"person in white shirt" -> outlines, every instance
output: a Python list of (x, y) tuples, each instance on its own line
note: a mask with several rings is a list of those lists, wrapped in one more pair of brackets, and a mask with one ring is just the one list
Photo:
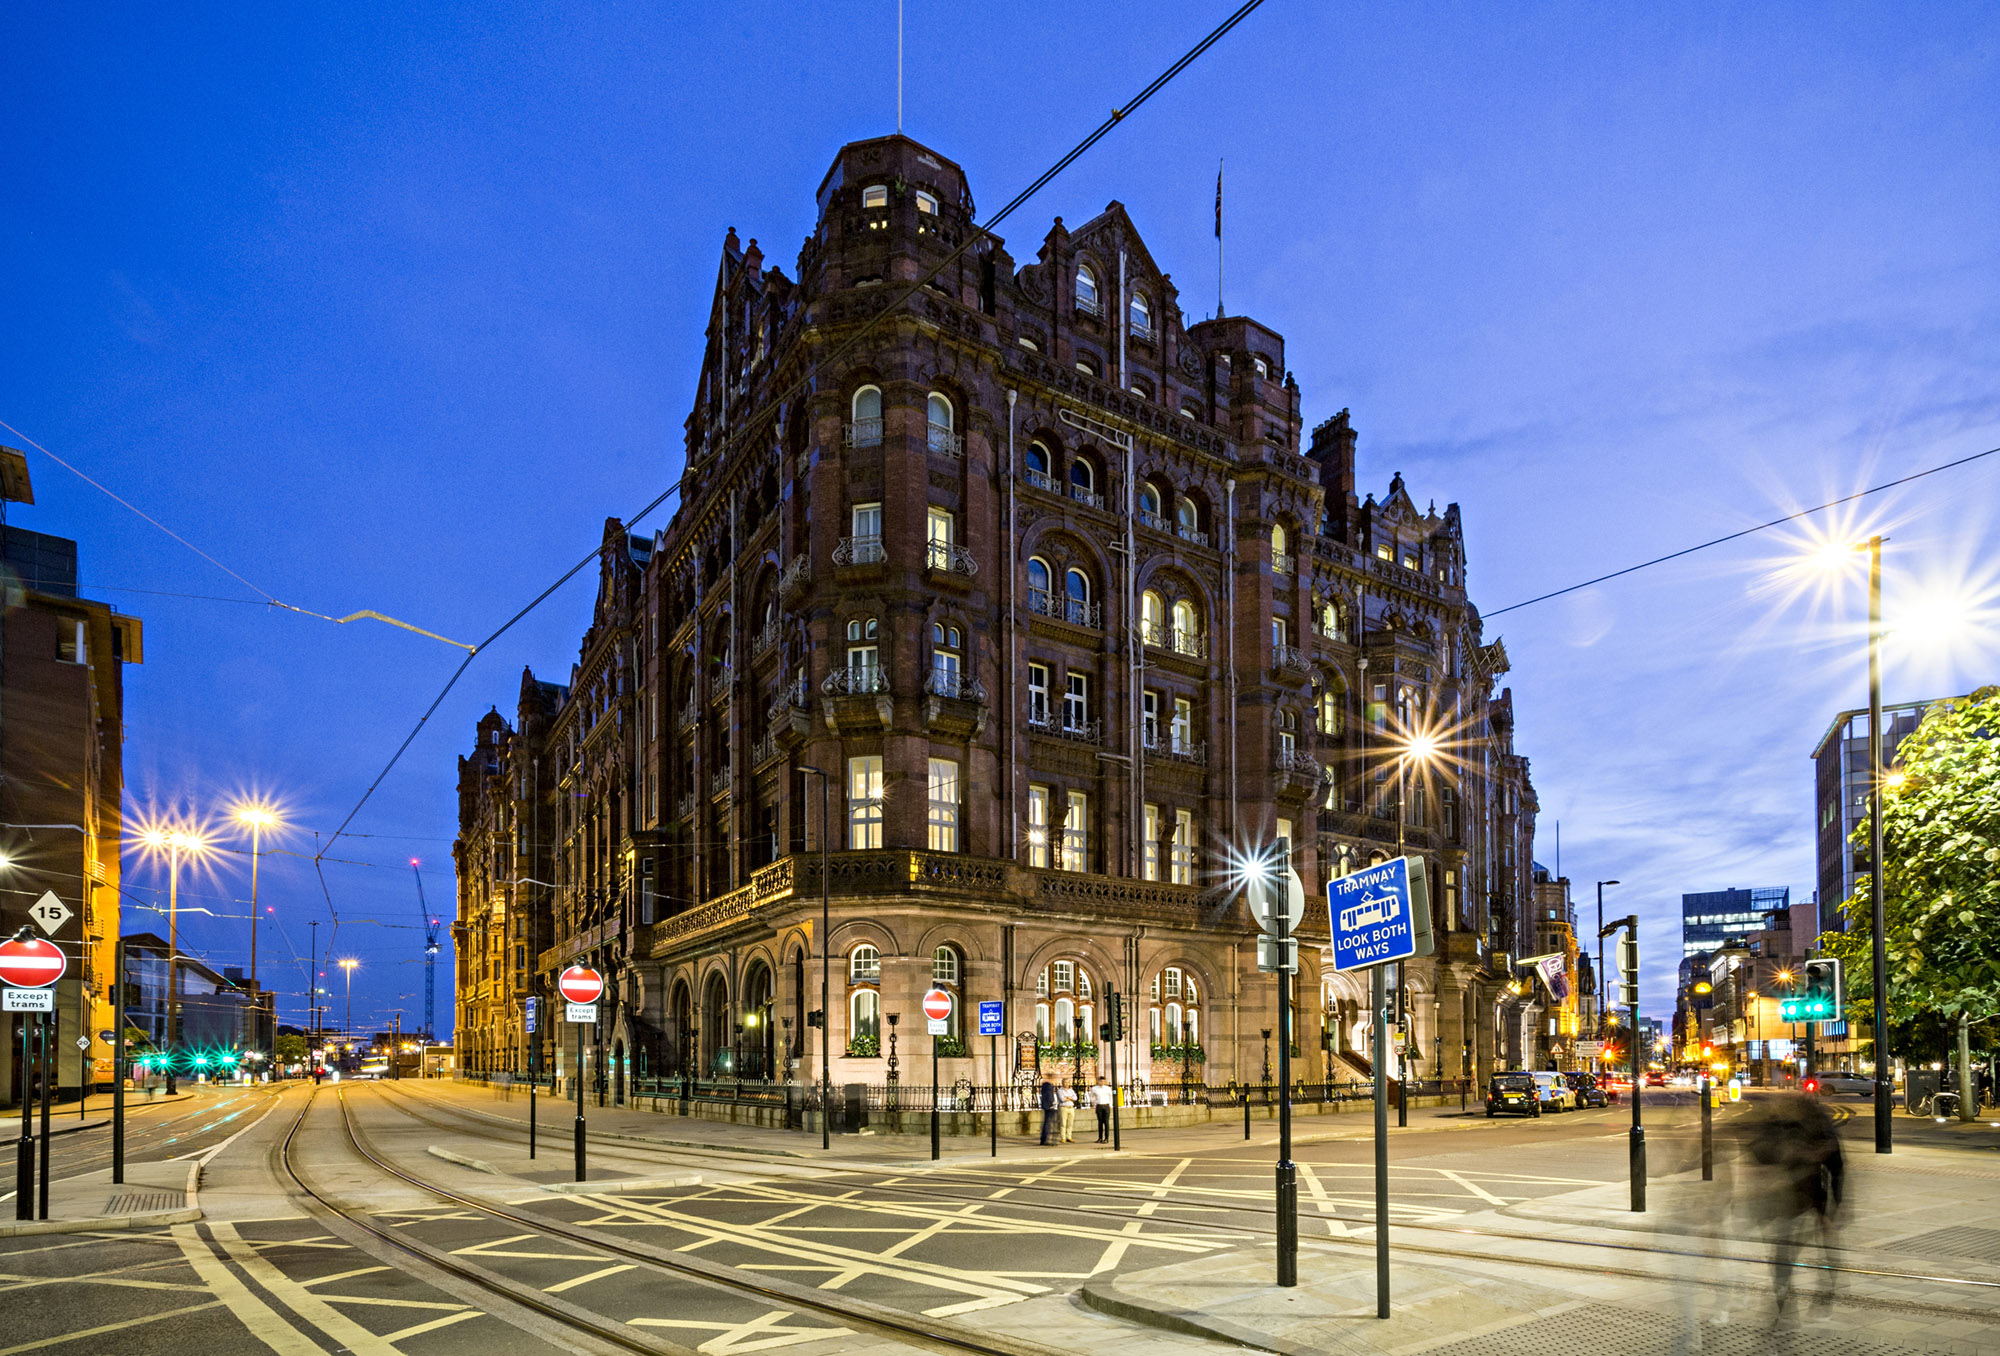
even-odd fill
[(1108, 1143), (1111, 1138), (1111, 1115), (1114, 1092), (1101, 1074), (1096, 1084), (1090, 1091), (1090, 1103), (1095, 1110), (1097, 1122), (1097, 1143)]
[(1073, 1084), (1064, 1084), (1059, 1093), (1060, 1115), (1060, 1143), (1074, 1143), (1073, 1132), (1078, 1098)]

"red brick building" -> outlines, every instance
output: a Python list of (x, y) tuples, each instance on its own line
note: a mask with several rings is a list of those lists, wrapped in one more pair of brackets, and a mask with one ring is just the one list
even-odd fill
[[(113, 1025), (112, 970), (120, 921), (123, 665), (142, 661), (141, 621), (77, 593), (77, 543), (9, 524), (0, 512), (0, 762), (0, 936), (31, 925), (30, 909), (51, 892), (69, 915), (51, 936), (68, 956), (68, 969), (56, 987), (58, 1089), (72, 1097), (80, 1084), (111, 1082), (111, 1049), (96, 1037)], [(0, 503), (34, 503), (24, 453), (0, 447)], [(0, 1091), (12, 1105), (20, 1093), (18, 1017), (5, 1022), (6, 1048), (0, 1051)], [(81, 1052), (74, 1041), (81, 1032), (91, 1038)]]
[[(817, 220), (789, 276), (731, 231), (723, 244), (676, 514), (651, 538), (607, 523), (596, 612), (566, 689), (529, 680), (515, 721), (489, 714), (461, 771), (459, 1051), (469, 1073), (522, 1067), (526, 1045), (504, 1008), (582, 958), (615, 977), (601, 1055), (615, 1095), (628, 1074), (715, 1070), (815, 1082), (821, 955), (831, 954), (835, 1081), (881, 1083), (891, 1014), (905, 1017), (903, 1053), (928, 1057), (916, 1001), (934, 983), (959, 1000), (944, 1076), (987, 1080), (986, 1044), (965, 1037), (967, 1005), (1002, 1000), (1009, 1030), (1046, 1066), (1095, 1075), (1105, 991), (1131, 996), (1121, 1073), (1152, 1081), (1259, 1079), (1277, 1006), (1230, 861), (1286, 836), (1307, 886), (1397, 852), (1398, 833), (1432, 870), (1438, 955), (1411, 967), (1412, 1050), (1420, 1077), (1489, 1066), (1512, 999), (1495, 957), (1529, 947), (1534, 794), (1513, 741), (1505, 655), (1467, 599), (1460, 510), (1418, 507), (1398, 475), (1380, 496), (1356, 494), (1356, 434), (1344, 409), (1307, 432), (1280, 335), (1247, 316), (1193, 320), (1119, 203), (1072, 230), (1058, 218), (1026, 259), (981, 239), (909, 298), (903, 294), (975, 233), (972, 194), (957, 165), (898, 135), (843, 147), (819, 189)], [(1364, 981), (1321, 973), (1324, 903), (1309, 919), (1297, 998), (1304, 1078), (1359, 1071), (1369, 1035)], [(818, 769), (827, 775), (833, 926), (822, 936)], [(1396, 755), (1408, 731), (1444, 732), (1449, 759), (1405, 770)], [(493, 970), (495, 931), (546, 939)]]

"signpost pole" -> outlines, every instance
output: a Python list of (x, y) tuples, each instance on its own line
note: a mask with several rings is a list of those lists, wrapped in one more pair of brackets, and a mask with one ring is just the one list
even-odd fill
[(939, 1037), (934, 1034), (929, 1038), (932, 1050), (930, 1133), (932, 1162), (940, 1158), (940, 1116), (938, 1079), (939, 1071)]
[(115, 940), (114, 949), (113, 1115), (112, 1138), (112, 1184), (124, 1184), (126, 1054), (125, 1050), (126, 1000), (125, 965), (125, 943), (122, 935)]
[(1000, 1111), (999, 1100), (999, 1076), (997, 1050), (997, 1036), (989, 1036), (989, 1073), (991, 1082), (990, 1157), (997, 1158), (997, 1128)]
[(583, 1076), (584, 1036), (583, 1023), (576, 1023), (577, 1036), (576, 1045), (576, 1069), (575, 1078), (576, 1112), (574, 1128), (574, 1158), (575, 1180), (581, 1182), (585, 1180), (586, 1130), (584, 1111), (584, 1081)]
[(1385, 1078), (1388, 1004), (1385, 967), (1377, 963), (1371, 970), (1371, 1001), (1374, 1011), (1372, 1038), (1375, 1196), (1375, 1249), (1378, 1319), (1389, 1318), (1390, 1302), (1388, 1192), (1387, 1091)]
[(31, 1014), (23, 1013), (18, 1016), (21, 1034), (21, 1046), (19, 1062), (21, 1097), (21, 1125), (17, 1148), (16, 1219), (24, 1221), (33, 1219), (34, 1189), (34, 1147), (32, 1129), (33, 1084), (30, 1059), (32, 1018)]
[(1108, 994), (1112, 1039), (1109, 1044), (1109, 1062), (1111, 1093), (1110, 1117), (1114, 1152), (1122, 1149), (1119, 1099), (1120, 1099), (1117, 1059), (1118, 1046), (1124, 1036), (1123, 1000), (1115, 988)]
[(42, 1019), (42, 1075), (39, 1160), (41, 1177), (38, 1186), (38, 1219), (48, 1219), (50, 1162), (50, 1121), (58, 1061), (56, 1042), (58, 1035), (58, 1019), (53, 1007)]
[(529, 1025), (530, 1044), (529, 1055), (530, 1095), (530, 1114), (528, 1156), (532, 1162), (537, 1156), (537, 1093), (540, 1059), (539, 1013), (535, 998), (531, 996), (528, 1000), (532, 1020)]
[(1288, 966), (1289, 918), (1279, 910), (1277, 934), (1280, 954), (1279, 1065), (1280, 1100), (1279, 1111), (1279, 1154), (1276, 1169), (1277, 1250), (1277, 1284), (1281, 1287), (1296, 1287), (1298, 1239), (1296, 1166), (1292, 1160), (1291, 1083), (1290, 1049), (1292, 1037), (1291, 1015), (1293, 976)]

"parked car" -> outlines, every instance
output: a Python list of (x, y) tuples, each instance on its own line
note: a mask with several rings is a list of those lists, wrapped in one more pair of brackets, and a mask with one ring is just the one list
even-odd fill
[(1598, 1107), (1609, 1106), (1609, 1097), (1607, 1090), (1600, 1085), (1596, 1076), (1588, 1072), (1579, 1071), (1566, 1074), (1565, 1079), (1576, 1096), (1576, 1104), (1581, 1107)]
[(1647, 1070), (1644, 1075), (1644, 1084), (1648, 1087), (1665, 1087), (1667, 1080), (1666, 1072), (1659, 1070)]
[(1541, 1104), (1545, 1110), (1560, 1111), (1571, 1109), (1577, 1105), (1575, 1094), (1561, 1073), (1553, 1071), (1535, 1071), (1531, 1076), (1537, 1087)]
[[(1808, 1084), (1809, 1088), (1823, 1095), (1834, 1095), (1845, 1094), (1873, 1096), (1875, 1081), (1852, 1072), (1842, 1071), (1831, 1071), (1818, 1074)], [(1812, 1081), (1817, 1083), (1816, 1089), (1811, 1088)]]
[(1490, 1078), (1486, 1106), (1486, 1115), (1491, 1118), (1501, 1114), (1515, 1114), (1536, 1117), (1541, 1115), (1541, 1102), (1534, 1077), (1526, 1072), (1515, 1071), (1495, 1074)]

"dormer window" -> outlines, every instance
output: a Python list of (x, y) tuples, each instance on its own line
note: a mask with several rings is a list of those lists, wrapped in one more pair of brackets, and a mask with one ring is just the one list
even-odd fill
[(1075, 300), (1076, 309), (1081, 313), (1101, 317), (1102, 311), (1098, 284), (1093, 271), (1088, 265), (1079, 265), (1076, 273)]
[(862, 206), (866, 209), (879, 209), (886, 208), (888, 204), (888, 187), (884, 184), (873, 184), (862, 188)]
[(1134, 293), (1129, 303), (1129, 325), (1130, 333), (1133, 337), (1151, 341), (1154, 337), (1152, 314), (1148, 300), (1144, 293)]
[(918, 213), (922, 216), (936, 217), (939, 213), (938, 201), (935, 196), (925, 191), (920, 190), (915, 195)]

